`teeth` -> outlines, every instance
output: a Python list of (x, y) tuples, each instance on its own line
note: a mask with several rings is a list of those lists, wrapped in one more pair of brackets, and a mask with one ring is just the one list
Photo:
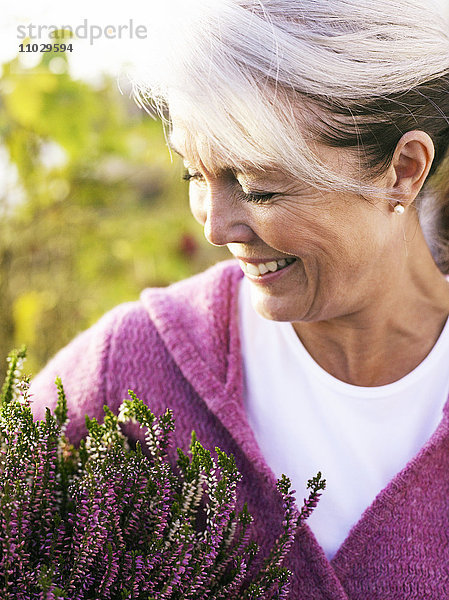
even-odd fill
[(257, 265), (250, 263), (245, 263), (246, 272), (251, 275), (257, 276), (260, 275), (259, 267)]
[(240, 266), (244, 272), (250, 275), (255, 276), (262, 276), (269, 272), (274, 272), (285, 267), (295, 261), (296, 259), (290, 257), (286, 259), (280, 259), (276, 261), (270, 261), (266, 263), (259, 263), (258, 265), (251, 263), (247, 263), (243, 261), (239, 261)]

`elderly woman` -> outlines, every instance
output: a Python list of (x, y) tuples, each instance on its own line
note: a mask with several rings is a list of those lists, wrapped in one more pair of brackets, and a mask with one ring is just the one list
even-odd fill
[[(248, 501), (259, 543), (266, 548), (281, 531), (282, 508), (275, 487), (276, 476), (289, 475), (300, 505), (307, 480), (320, 469), (328, 485), (311, 518), (298, 530), (287, 564), (293, 572), (291, 600), (449, 599), (449, 297), (447, 245), (444, 239), (449, 200), (449, 163), (445, 158), (449, 143), (449, 26), (431, 0), (222, 0), (188, 4), (185, 10), (155, 24), (157, 52), (149, 52), (147, 75), (134, 83), (137, 99), (165, 117), (171, 147), (184, 158), (192, 212), (212, 245), (226, 245), (235, 259), (216, 265), (204, 273), (164, 289), (145, 289), (139, 301), (118, 306), (59, 353), (33, 382), (34, 413), (42, 418), (45, 405), (55, 403), (54, 377), (61, 375), (69, 398), (70, 436), (76, 443), (84, 433), (84, 413), (101, 417), (104, 403), (115, 411), (130, 387), (157, 413), (172, 407), (176, 421), (176, 445), (187, 446), (192, 428), (209, 450), (216, 446), (234, 454), (243, 478), (239, 495)], [(128, 427), (131, 440), (141, 434)]]

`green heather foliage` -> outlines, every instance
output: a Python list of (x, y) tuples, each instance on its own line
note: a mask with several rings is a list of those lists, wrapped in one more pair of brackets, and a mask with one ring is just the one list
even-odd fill
[[(310, 495), (300, 512), (295, 506), (289, 479), (283, 474), (276, 484), (283, 499), (285, 512), (282, 532), (265, 560), (260, 559), (258, 545), (249, 539), (252, 519), (245, 502), (242, 510), (236, 515), (236, 485), (241, 478), (233, 458), (216, 447), (217, 463), (197, 439), (193, 431), (188, 454), (178, 448), (177, 470), (169, 463), (167, 450), (174, 427), (173, 415), (169, 409), (158, 418), (131, 390), (129, 399), (123, 400), (118, 417), (105, 407), (104, 423), (85, 417), (89, 433), (76, 450), (66, 438), (67, 404), (61, 381), (57, 378), (58, 402), (53, 414), (47, 409), (45, 420), (34, 422), (28, 395), (29, 380), (21, 372), (25, 350), (10, 352), (8, 372), (2, 391), (0, 413), (0, 597), (4, 600), (58, 599), (232, 600), (286, 598), (291, 572), (282, 565), (300, 523), (310, 514), (325, 486), (320, 473), (309, 482)], [(139, 444), (132, 450), (120, 430), (119, 422), (137, 421), (145, 430), (149, 456), (144, 455)], [(198, 516), (204, 501), (205, 518), (201, 526)]]

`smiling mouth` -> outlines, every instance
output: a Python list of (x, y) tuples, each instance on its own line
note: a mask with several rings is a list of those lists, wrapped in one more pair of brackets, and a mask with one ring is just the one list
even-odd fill
[(239, 260), (239, 263), (244, 273), (249, 275), (261, 277), (269, 273), (273, 273), (277, 271), (281, 270), (285, 268), (297, 260), (295, 259), (297, 258), (290, 257), (283, 259), (275, 260), (263, 263), (259, 263), (257, 264), (244, 262), (243, 260)]

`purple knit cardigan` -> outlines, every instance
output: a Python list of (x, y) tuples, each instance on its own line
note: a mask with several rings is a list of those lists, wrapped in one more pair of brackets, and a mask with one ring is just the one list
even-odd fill
[[(75, 444), (85, 433), (84, 414), (102, 419), (104, 403), (115, 412), (130, 388), (148, 404), (154, 413), (161, 414), (167, 406), (173, 409), (176, 424), (175, 447), (188, 448), (191, 431), (195, 429), (199, 440), (214, 454), (215, 446), (232, 453), (243, 476), (238, 491), (254, 518), (254, 534), (263, 549), (269, 547), (280, 533), (283, 511), (275, 485), (276, 477), (265, 461), (246, 419), (243, 401), (243, 374), (238, 325), (238, 285), (242, 274), (235, 261), (225, 261), (201, 274), (163, 289), (144, 289), (139, 301), (123, 304), (108, 313), (92, 327), (79, 335), (56, 355), (32, 383), (33, 411), (36, 417), (43, 418), (45, 405), (54, 408), (56, 401), (55, 375), (60, 375), (68, 396), (70, 424), (68, 434)], [(290, 600), (393, 600), (412, 599), (441, 600), (449, 598), (449, 408), (447, 402), (442, 422), (423, 448), (379, 494), (354, 527), (332, 560), (328, 561), (306, 522), (299, 529), (286, 563), (293, 572)], [(125, 431), (135, 438), (138, 432), (133, 424)]]

